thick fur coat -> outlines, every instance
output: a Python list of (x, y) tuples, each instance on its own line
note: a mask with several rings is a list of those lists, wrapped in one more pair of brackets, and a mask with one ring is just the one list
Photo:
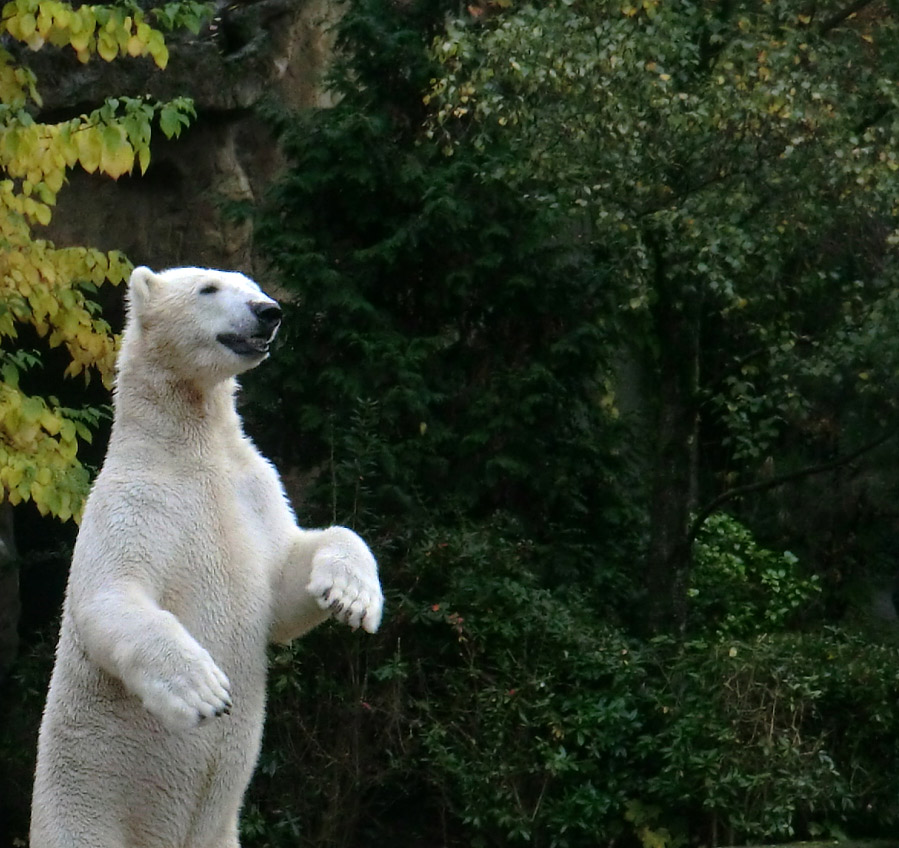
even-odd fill
[(69, 577), (56, 660), (41, 728), (32, 815), (31, 848), (235, 848), (238, 844), (238, 813), (258, 755), (264, 717), (267, 643), (297, 638), (330, 616), (373, 633), (381, 622), (382, 598), (375, 560), (365, 543), (352, 531), (339, 527), (308, 531), (298, 527), (275, 470), (244, 435), (234, 401), (237, 374), (262, 362), (280, 321), (280, 309), (242, 274), (191, 268), (156, 273), (137, 267), (129, 284), (129, 309), (118, 366), (114, 422), (107, 457), (86, 504)]

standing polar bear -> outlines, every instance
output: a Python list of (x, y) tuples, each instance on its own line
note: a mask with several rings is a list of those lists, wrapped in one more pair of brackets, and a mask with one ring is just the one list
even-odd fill
[(191, 268), (155, 273), (141, 266), (130, 276), (128, 316), (118, 366), (114, 422), (107, 457), (87, 502), (71, 568), (56, 659), (40, 733), (32, 815), (31, 848), (237, 848), (239, 807), (258, 755), (264, 716), (267, 643), (290, 641), (331, 616), (372, 633), (379, 625), (383, 602), (375, 560), (363, 540), (345, 527), (306, 531), (297, 526), (277, 474), (243, 434), (235, 403), (236, 375), (263, 362), (280, 322), (280, 307), (243, 274)]

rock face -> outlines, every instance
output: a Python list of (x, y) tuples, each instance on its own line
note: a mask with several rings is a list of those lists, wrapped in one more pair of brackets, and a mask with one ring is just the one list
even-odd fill
[(254, 275), (261, 271), (253, 249), (251, 224), (232, 215), (236, 207), (256, 201), (281, 165), (277, 145), (255, 108), (265, 97), (291, 109), (326, 107), (332, 103), (323, 81), (332, 45), (331, 29), (337, 15), (333, 0), (263, 0), (221, 7), (214, 22), (197, 36), (169, 38), (170, 62), (163, 73), (148, 59), (122, 58), (108, 64), (97, 59), (82, 67), (73, 56), (45, 50), (29, 58), (44, 97), (42, 120), (59, 120), (96, 108), (107, 96), (148, 94), (160, 99), (189, 95), (194, 101), (198, 116), (176, 141), (166, 141), (159, 132), (154, 138), (151, 162), (146, 175), (112, 179), (72, 171), (46, 235), (59, 245), (80, 244), (124, 251), (132, 261), (158, 269), (179, 265), (203, 265), (233, 269)]

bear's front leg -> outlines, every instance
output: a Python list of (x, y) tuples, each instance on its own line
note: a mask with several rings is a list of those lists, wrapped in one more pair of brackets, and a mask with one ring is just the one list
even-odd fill
[(377, 630), (382, 617), (383, 599), (376, 561), (364, 541), (354, 531), (341, 527), (332, 527), (325, 530), (299, 531), (275, 588), (275, 604), (272, 640), (285, 643), (303, 634), (330, 616), (354, 628), (361, 627), (371, 634)]
[(89, 656), (102, 668), (122, 681), (128, 690), (142, 701), (144, 707), (171, 730), (179, 731), (192, 728), (204, 719), (229, 713), (232, 705), (229, 680), (209, 654), (188, 632), (174, 615), (160, 608), (138, 585), (119, 585), (73, 603), (73, 619)]

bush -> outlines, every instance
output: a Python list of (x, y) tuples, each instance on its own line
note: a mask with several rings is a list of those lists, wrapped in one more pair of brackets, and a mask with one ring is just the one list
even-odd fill
[(533, 551), (525, 542), (493, 544), (476, 535), (450, 541), (434, 552), (437, 567), (451, 574), (441, 601), (430, 608), (435, 624), (455, 630), (455, 638), (440, 655), (429, 656), (420, 666), (429, 679), (442, 682), (417, 703), (415, 721), (421, 729), (420, 767), (466, 835), (461, 845), (521, 844), (567, 846), (596, 844), (618, 838), (626, 828), (621, 813), (634, 777), (631, 752), (645, 728), (645, 672), (639, 655), (622, 633), (597, 623), (584, 599), (574, 592), (551, 593), (531, 580)]
[(692, 642), (677, 650), (661, 642), (656, 681), (657, 707), (667, 718), (656, 738), (644, 741), (658, 758), (658, 767), (647, 787), (651, 800), (663, 810), (681, 810), (690, 823), (691, 835), (721, 844), (839, 834), (844, 831), (894, 833), (899, 798), (899, 711), (896, 706), (899, 689), (899, 649), (873, 645), (835, 630), (817, 634), (762, 636), (744, 641)]
[(325, 629), (291, 648), (276, 651), (265, 758), (251, 798), (265, 821), (294, 819), (303, 822), (299, 843), (320, 846), (352, 845), (358, 842), (472, 846), (502, 844), (584, 846), (618, 837), (629, 828), (622, 813), (634, 780), (632, 751), (638, 746), (647, 709), (642, 662), (622, 633), (597, 624), (587, 605), (576, 595), (542, 589), (534, 577), (537, 549), (504, 521), (451, 533), (432, 531), (384, 570), (390, 573), (386, 626), (377, 639), (360, 644), (353, 636)]
[[(288, 164), (258, 211), (256, 243), (287, 295), (278, 352), (248, 389), (264, 450), (303, 475), (308, 521), (318, 523), (366, 513), (379, 533), (391, 539), (413, 527), (447, 526), (454, 521), (489, 522), (496, 513), (516, 516), (537, 544), (552, 544), (554, 554), (543, 561), (545, 584), (586, 581), (603, 593), (632, 591), (622, 566), (635, 556), (641, 525), (632, 503), (642, 497), (643, 481), (632, 480), (620, 449), (625, 436), (609, 386), (617, 365), (611, 274), (559, 233), (574, 223), (514, 192), (503, 179), (482, 179), (487, 151), (448, 157), (422, 139), (422, 93), (434, 71), (426, 49), (449, 7), (444, 1), (399, 5), (389, 0), (353, 0), (339, 23), (340, 43), (348, 47), (338, 62), (339, 103), (329, 110), (274, 116)], [(606, 546), (602, 569), (584, 555), (598, 544)]]
[(745, 638), (768, 632), (779, 632), (794, 624), (801, 613), (805, 612), (820, 593), (820, 581), (816, 575), (803, 576), (797, 557), (789, 551), (775, 552), (759, 546), (750, 530), (730, 515), (718, 512), (706, 520), (695, 542), (693, 566), (688, 592), (690, 627), (692, 633), (729, 638)]
[(512, 521), (423, 533), (384, 565), (389, 593), (385, 630), (373, 641), (327, 627), (275, 656), (265, 754), (251, 796), (249, 823), (260, 825), (253, 845), (350, 846), (358, 843), (455, 846), (522, 845), (582, 848), (611, 845), (675, 848), (693, 840), (715, 845), (850, 832), (884, 836), (893, 833), (899, 812), (899, 649), (874, 645), (832, 629), (816, 634), (773, 633), (740, 639), (637, 642), (596, 618), (577, 585), (551, 591), (535, 579), (543, 554)]
[(53, 663), (57, 622), (53, 622), (46, 637), (38, 636), (17, 658), (8, 676), (0, 685), (0, 761), (4, 766), (0, 775), (0, 845), (27, 845), (27, 839), (38, 731), (48, 683)]
[(609, 275), (569, 237), (572, 225), (511, 192), (503, 180), (480, 179), (494, 151), (461, 151), (449, 158), (420, 142), (421, 94), (431, 74), (424, 49), (446, 12), (446, 4), (353, 0), (340, 22), (342, 101), (326, 112), (278, 118), (288, 166), (260, 212), (257, 243), (289, 295), (279, 352), (247, 392), (258, 439), (300, 481), (304, 523), (345, 522), (365, 533), (378, 553), (388, 597), (385, 624), (375, 640), (325, 626), (291, 647), (273, 650), (270, 705), (264, 750), (244, 816), (245, 846), (486, 845), (677, 848), (689, 840), (711, 844), (857, 827), (890, 835), (895, 820), (896, 764), (896, 722), (896, 655), (834, 632), (806, 636), (785, 634), (818, 591), (791, 555), (760, 548), (747, 529), (726, 515), (711, 517), (696, 544), (690, 643), (636, 642), (617, 626), (624, 609), (635, 619), (646, 496), (637, 438), (625, 439), (610, 388), (620, 347)]

